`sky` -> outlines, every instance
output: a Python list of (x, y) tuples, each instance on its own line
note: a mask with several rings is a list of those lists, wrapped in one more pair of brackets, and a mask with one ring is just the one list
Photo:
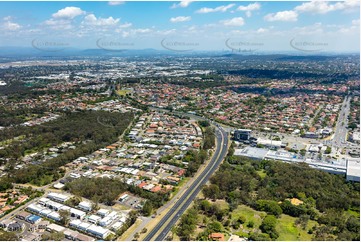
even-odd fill
[(157, 1), (79, 2), (66, 1), (52, 2), (0, 2), (0, 46), (5, 47), (11, 46), (32, 47), (38, 49), (59, 49), (68, 48), (116, 50), (123, 49), (145, 49), (150, 48), (162, 50), (187, 51), (194, 51), (203, 50), (214, 51), (225, 50), (237, 52), (289, 51), (318, 52), (359, 52), (360, 46), (360, 2), (356, 0), (341, 1), (210, 1)]

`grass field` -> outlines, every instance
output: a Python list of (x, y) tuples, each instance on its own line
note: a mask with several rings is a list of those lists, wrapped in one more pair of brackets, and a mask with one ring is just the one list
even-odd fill
[(219, 205), (220, 209), (224, 210), (225, 209), (229, 209), (229, 207), (228, 203), (224, 200), (216, 200), (218, 201), (214, 202), (215, 204)]
[(297, 218), (282, 214), (280, 218), (277, 219), (277, 222), (276, 229), (279, 234), (279, 238), (276, 240), (283, 241), (294, 241), (298, 240), (307, 241), (311, 241), (312, 239), (312, 234), (308, 234), (308, 230), (312, 228), (313, 226), (319, 224), (315, 221), (309, 220), (309, 221), (305, 230), (298, 226), (295, 226), (294, 223)]
[[(288, 215), (282, 214), (277, 220), (276, 230), (279, 234), (279, 238), (276, 240), (283, 241), (297, 241), (295, 240), (310, 241), (312, 238), (312, 234), (308, 234), (308, 230), (319, 223), (315, 221), (309, 220), (309, 221), (305, 230), (298, 226), (294, 226), (294, 223), (297, 218)], [(238, 218), (242, 216), (246, 218), (246, 222), (243, 225), (244, 229), (250, 231), (253, 229), (251, 228), (247, 228), (246, 226), (250, 220), (254, 222), (254, 229), (258, 229), (261, 224), (263, 219), (267, 214), (264, 212), (257, 211), (249, 207), (244, 205), (240, 205), (237, 209), (232, 212), (232, 220)], [(238, 235), (247, 237), (247, 233), (243, 232), (243, 229), (233, 233)]]
[(117, 238), (117, 241), (125, 241), (136, 229), (142, 222), (142, 220), (138, 218), (134, 224), (127, 230), (125, 231), (123, 235)]
[(116, 93), (120, 96), (124, 96), (129, 93), (131, 92), (128, 90), (117, 90)]
[(231, 217), (232, 215), (232, 219), (237, 219), (241, 216), (244, 216), (246, 219), (245, 226), (248, 222), (253, 221), (254, 223), (254, 228), (258, 228), (261, 224), (263, 219), (266, 215), (266, 213), (264, 212), (257, 211), (247, 206), (243, 205), (239, 205), (238, 208), (233, 211)]

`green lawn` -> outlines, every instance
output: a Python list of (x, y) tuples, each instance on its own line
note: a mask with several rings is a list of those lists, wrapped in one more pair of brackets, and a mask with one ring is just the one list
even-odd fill
[(309, 221), (305, 230), (298, 226), (294, 226), (294, 223), (297, 218), (289, 216), (289, 215), (282, 214), (280, 218), (277, 219), (277, 222), (276, 229), (279, 234), (279, 238), (276, 240), (283, 241), (297, 241), (295, 240), (310, 241), (312, 238), (312, 234), (308, 234), (308, 230), (313, 227), (313, 226), (319, 224), (315, 221), (309, 220)]
[(266, 175), (267, 175), (263, 169), (255, 172), (257, 172), (257, 173), (262, 179), (266, 177)]
[(117, 90), (116, 93), (120, 96), (124, 96), (129, 93), (131, 92), (128, 90)]
[(264, 212), (257, 211), (247, 206), (243, 205), (239, 205), (238, 208), (233, 211), (231, 216), (232, 218), (232, 220), (237, 219), (242, 215), (243, 216), (246, 218), (246, 223), (245, 221), (244, 226), (245, 228), (249, 221), (253, 221), (254, 223), (254, 228), (258, 228), (261, 224), (263, 219), (266, 215), (266, 213)]
[(229, 207), (228, 203), (224, 200), (216, 200), (218, 201), (214, 202), (215, 204), (219, 205), (220, 209), (224, 210), (225, 209), (229, 209)]
[[(282, 214), (280, 218), (277, 219), (276, 229), (279, 234), (279, 238), (276, 240), (283, 241), (290, 241), (303, 240), (303, 241), (312, 239), (312, 233), (311, 235), (307, 233), (309, 229), (318, 224), (316, 221), (309, 220), (308, 224), (306, 229), (304, 230), (300, 227), (294, 226), (294, 223), (297, 218), (288, 215)], [(250, 231), (253, 229), (246, 226), (250, 220), (254, 222), (254, 228), (258, 229), (261, 224), (263, 219), (267, 214), (264, 212), (257, 211), (249, 207), (244, 205), (240, 205), (237, 209), (232, 212), (232, 220), (238, 218), (242, 215), (246, 218), (246, 222), (243, 224), (243, 228)], [(234, 233), (235, 234), (247, 237), (247, 233), (240, 230)]]

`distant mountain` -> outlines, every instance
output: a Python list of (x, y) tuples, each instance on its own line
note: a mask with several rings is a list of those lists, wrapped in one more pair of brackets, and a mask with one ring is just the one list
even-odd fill
[[(284, 61), (327, 60), (327, 58), (344, 55), (347, 54), (333, 53), (324, 53), (316, 55), (307, 55), (306, 53), (292, 52), (255, 52), (233, 53), (235, 52), (221, 50), (217, 51), (175, 51), (163, 49), (159, 50), (150, 48), (146, 49), (130, 49), (116, 50), (97, 48), (90, 49), (68, 48), (60, 48), (50, 49), (34, 47), (14, 47), (10, 46), (8, 47), (0, 47), (0, 57), (45, 57), (43, 58), (52, 57), (91, 57), (98, 56), (96, 57), (107, 56), (120, 56), (127, 57), (144, 56), (144, 57), (151, 56), (196, 56), (221, 57), (243, 59), (252, 57), (258, 59), (266, 58), (267, 59), (278, 59)], [(349, 53), (346, 55), (354, 55), (354, 53)]]

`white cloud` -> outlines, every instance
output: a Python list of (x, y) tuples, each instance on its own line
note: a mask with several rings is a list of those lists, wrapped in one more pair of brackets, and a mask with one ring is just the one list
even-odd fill
[(144, 29), (135, 29), (131, 31), (135, 34), (140, 33), (142, 34), (152, 32), (152, 30), (148, 28)]
[(86, 12), (77, 7), (67, 7), (65, 8), (60, 10), (52, 15), (53, 18), (58, 19), (72, 19), (80, 15), (84, 15)]
[(279, 21), (292, 22), (297, 21), (298, 15), (299, 14), (295, 11), (289, 10), (291, 11), (283, 11), (275, 13), (271, 13), (265, 16), (264, 19), (267, 21), (271, 22), (275, 21)]
[(128, 28), (132, 26), (132, 23), (126, 23), (119, 25), (119, 28)]
[(301, 12), (308, 12), (316, 14), (325, 14), (332, 11), (341, 10), (350, 11), (348, 10), (353, 10), (359, 6), (359, 1), (352, 0), (348, 0), (348, 1), (334, 3), (334, 4), (328, 2), (322, 1), (311, 1), (295, 7), (295, 10)]
[(81, 23), (85, 25), (98, 26), (109, 26), (116, 25), (120, 20), (119, 18), (115, 19), (113, 17), (103, 18), (97, 18), (94, 14), (90, 14), (85, 17), (83, 22)]
[(261, 6), (259, 3), (252, 3), (254, 4), (250, 4), (246, 6), (242, 6), (242, 5), (237, 8), (237, 10), (242, 11), (250, 11), (259, 10)]
[[(22, 26), (14, 22), (11, 22), (9, 19), (8, 21), (2, 24), (2, 29), (8, 31), (14, 31), (20, 29)], [(5, 16), (4, 21), (6, 18)]]
[(177, 16), (179, 17), (174, 17), (170, 18), (170, 22), (175, 23), (179, 22), (183, 22), (190, 21), (191, 19), (191, 17), (189, 16)]
[(13, 18), (11, 16), (7, 16), (2, 19), (5, 21), (9, 21)]
[(222, 24), (226, 26), (243, 26), (244, 24), (244, 19), (241, 17), (235, 17), (235, 18), (224, 20), (221, 21)]
[(266, 33), (270, 31), (268, 29), (260, 28), (255, 32), (258, 33)]
[(109, 0), (108, 5), (112, 6), (121, 5), (125, 3), (124, 1), (110, 1)]
[(251, 17), (252, 13), (252, 11), (259, 10), (261, 6), (259, 3), (252, 3), (254, 4), (250, 4), (246, 6), (242, 6), (242, 5), (237, 8), (238, 11), (245, 11), (247, 17)]
[(204, 13), (221, 12), (225, 12), (229, 9), (235, 6), (235, 4), (227, 4), (229, 5), (224, 5), (214, 8), (212, 8), (204, 7), (196, 11), (196, 13)]
[(44, 22), (44, 24), (53, 29), (58, 30), (67, 30), (72, 28), (72, 25), (70, 20), (64, 19), (59, 19), (53, 20), (55, 19), (49, 19)]
[(352, 25), (360, 25), (360, 19), (356, 19), (358, 20), (353, 20), (352, 23)]
[(170, 7), (173, 8), (177, 8), (179, 7), (184, 8), (189, 6), (191, 2), (192, 4), (193, 0), (186, 0), (184, 1), (179, 2), (181, 3), (175, 4), (175, 3)]

